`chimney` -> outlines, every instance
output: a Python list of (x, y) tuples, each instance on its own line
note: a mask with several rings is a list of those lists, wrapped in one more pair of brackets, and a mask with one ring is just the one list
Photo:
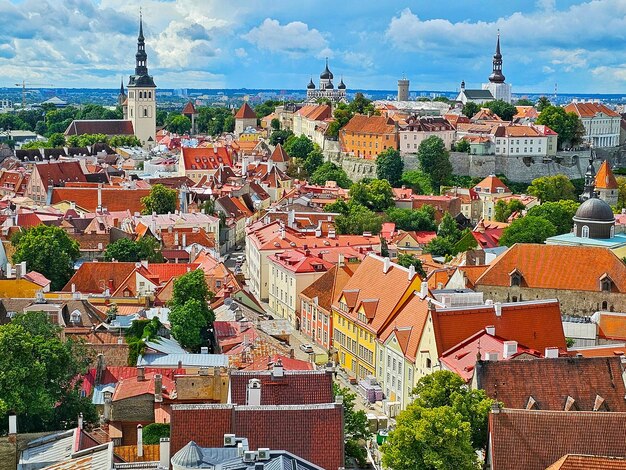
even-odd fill
[[(175, 247), (178, 247), (179, 245), (179, 234), (177, 230), (174, 234), (174, 243)], [(170, 231), (169, 229), (168, 227), (168, 231)]]
[(387, 273), (391, 267), (391, 263), (389, 257), (385, 257), (384, 259), (383, 266), (383, 273)]
[(296, 210), (292, 209), (288, 212), (288, 225), (289, 227), (294, 228), (295, 224), (295, 211)]
[(145, 368), (142, 366), (138, 366), (137, 369), (137, 381), (144, 381), (145, 379)]
[(277, 359), (273, 366), (272, 375), (274, 378), (279, 377), (283, 377), (284, 375), (284, 371), (282, 361), (281, 359)]
[(281, 226), (280, 233), (280, 238), (284, 240), (286, 235), (284, 226)]
[(163, 401), (162, 392), (162, 375), (160, 374), (155, 374), (154, 379), (154, 388), (155, 386), (154, 399), (155, 403), (160, 403)]
[(559, 349), (556, 347), (546, 347), (545, 350), (544, 357), (547, 358), (558, 358), (559, 356)]
[(78, 427), (79, 429), (83, 429), (83, 415), (81, 411), (78, 416)]
[(491, 325), (486, 327), (485, 326), (485, 330), (487, 334), (491, 336), (495, 336), (495, 326)]
[(8, 431), (9, 435), (13, 435), (17, 434), (17, 416), (14, 412), (10, 412), (8, 416), (9, 422), (9, 429)]
[(95, 385), (100, 385), (102, 382), (102, 377), (104, 374), (106, 370), (106, 362), (104, 354), (100, 353), (97, 356), (96, 366), (96, 370)]
[(183, 233), (182, 238), (182, 248), (185, 249), (187, 245), (186, 242), (186, 233)]
[(12, 265), (11, 263), (7, 263), (6, 266), (6, 275), (7, 279), (9, 279), (13, 278)]
[(142, 425), (138, 423), (137, 428), (137, 457), (143, 457), (143, 442), (142, 429)]
[(414, 278), (416, 273), (414, 265), (410, 265), (408, 275), (408, 280), (410, 281)]
[(113, 279), (109, 279), (108, 282), (108, 289), (112, 294), (114, 291), (114, 283)]
[(339, 253), (338, 256), (338, 267), (343, 267), (345, 265), (344, 260), (344, 255), (343, 253)]
[(261, 406), (261, 383), (259, 379), (250, 379), (247, 388), (246, 405), (251, 406)]
[(494, 414), (498, 414), (500, 411), (500, 407), (497, 401), (494, 401), (491, 407), (491, 412)]
[(104, 402), (103, 417), (105, 421), (106, 421), (110, 420), (111, 416), (111, 412), (112, 394), (111, 392), (105, 392), (104, 395)]
[(494, 307), (495, 313), (497, 317), (501, 317), (502, 313), (502, 305), (500, 302), (496, 302), (495, 304), (494, 302)]
[(420, 285), (420, 297), (423, 299), (427, 297), (428, 295), (428, 284), (426, 281), (422, 281)]
[(74, 283), (72, 283), (71, 286), (71, 292), (74, 293), (76, 292), (76, 287)]
[(98, 208), (101, 208), (102, 206), (102, 183), (99, 183), (98, 185), (97, 200), (97, 204)]
[(503, 359), (507, 359), (514, 355), (517, 351), (518, 345), (516, 341), (505, 341), (503, 344)]
[(168, 469), (170, 464), (170, 439), (166, 437), (160, 439), (159, 450), (159, 467), (164, 469)]

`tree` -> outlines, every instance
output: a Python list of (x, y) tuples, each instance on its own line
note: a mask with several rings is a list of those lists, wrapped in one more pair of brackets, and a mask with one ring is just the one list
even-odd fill
[(412, 189), (415, 193), (420, 194), (433, 194), (434, 192), (429, 176), (423, 172), (418, 170), (410, 170), (406, 171), (402, 174), (401, 183), (407, 187)]
[(469, 141), (465, 139), (462, 139), (457, 142), (456, 143), (454, 147), (454, 151), (459, 152), (465, 153), (469, 153), (470, 149), (470, 145)]
[(14, 263), (26, 262), (27, 268), (33, 271), (37, 271), (51, 281), (51, 290), (61, 290), (74, 273), (73, 265), (80, 255), (78, 243), (69, 237), (63, 229), (55, 226), (48, 226), (42, 224), (18, 233), (13, 237), (12, 242), (15, 249), (12, 259)]
[(149, 195), (141, 199), (141, 203), (146, 207), (142, 212), (144, 214), (151, 214), (154, 212), (161, 214), (173, 213), (176, 209), (177, 205), (177, 195), (175, 190), (167, 188), (161, 184), (154, 184), (152, 187)]
[(387, 180), (376, 179), (366, 183), (362, 182), (354, 183), (350, 188), (350, 198), (353, 203), (362, 205), (375, 212), (380, 212), (392, 207), (394, 203), (393, 198), (393, 191), (391, 186)]
[(541, 96), (537, 102), (537, 109), (540, 113), (546, 108), (552, 105), (550, 101), (546, 96)]
[(620, 176), (616, 178), (618, 185), (618, 197), (616, 206), (619, 211), (626, 206), (626, 177)]
[(0, 326), (0, 367), (2, 371), (0, 375), (0, 415), (2, 422), (2, 428), (6, 430), (7, 416), (10, 411), (17, 413), (18, 429), (21, 433), (63, 429), (68, 429), (76, 426), (78, 414), (82, 412), (86, 423), (95, 423), (98, 418), (96, 411), (89, 398), (81, 397), (80, 392), (82, 381), (76, 379), (82, 374), (86, 373), (91, 358), (88, 352), (81, 344), (71, 340), (64, 341), (60, 339), (61, 328), (51, 323), (46, 313), (38, 311), (17, 315), (10, 323)]
[(166, 129), (171, 132), (178, 134), (184, 134), (189, 132), (191, 128), (191, 120), (186, 116), (179, 114), (170, 113), (167, 118), (165, 125)]
[(507, 222), (509, 218), (513, 213), (518, 212), (525, 210), (524, 204), (520, 201), (516, 199), (512, 199), (511, 201), (507, 202), (501, 199), (496, 202), (495, 209), (495, 220), (499, 222)]
[(528, 212), (527, 216), (533, 216), (542, 218), (552, 223), (556, 230), (556, 235), (568, 233), (572, 230), (573, 224), (573, 218), (579, 206), (579, 204), (571, 200), (560, 200), (562, 201), (548, 202), (532, 207)]
[(160, 251), (160, 247), (156, 239), (150, 236), (143, 236), (140, 240), (136, 241), (126, 238), (122, 238), (108, 245), (105, 251), (104, 256), (105, 261), (136, 262), (142, 260), (146, 260), (150, 262), (163, 262), (163, 257)]
[(331, 162), (323, 162), (311, 176), (309, 180), (311, 184), (321, 185), (325, 185), (327, 181), (335, 181), (339, 187), (346, 189), (350, 188), (352, 184), (344, 170)]
[(438, 237), (442, 237), (448, 239), (453, 244), (457, 243), (460, 239), (462, 237), (462, 233), (454, 219), (447, 211), (442, 218), (438, 228), (437, 235)]
[(415, 398), (414, 403), (424, 408), (433, 409), (441, 407), (451, 407), (462, 416), (464, 421), (470, 423), (471, 441), (475, 450), (484, 449), (487, 443), (488, 429), (488, 415), (494, 401), (486, 396), (484, 390), (468, 388), (460, 376), (450, 371), (442, 370), (425, 376), (420, 379), (412, 391), (412, 394)]
[(534, 179), (529, 187), (528, 186), (527, 192), (532, 195), (537, 197), (542, 203), (549, 202), (555, 202), (561, 200), (575, 200), (575, 189), (573, 183), (564, 175), (559, 174), (552, 176), (547, 176)]
[(522, 98), (518, 100), (517, 100), (515, 104), (515, 106), (534, 106), (534, 103), (530, 100), (526, 98)]
[(308, 155), (304, 161), (304, 168), (308, 175), (312, 175), (324, 162), (324, 156), (316, 144), (315, 147)]
[(567, 113), (563, 107), (550, 105), (543, 108), (536, 122), (538, 124), (546, 125), (554, 131), (558, 133), (558, 140), (557, 144), (559, 149), (565, 148), (576, 147), (582, 143), (582, 139), (585, 134), (585, 130), (581, 120), (574, 112)]
[(181, 276), (174, 281), (172, 297), (168, 305), (171, 310), (169, 316), (172, 334), (177, 341), (184, 347), (196, 350), (207, 340), (208, 330), (212, 325), (215, 318), (213, 310), (209, 308), (208, 303), (215, 295), (208, 290), (203, 270), (197, 269)]
[(258, 105), (254, 108), (255, 113), (258, 119), (261, 119), (266, 116), (274, 112), (276, 107), (281, 104), (281, 101), (273, 100), (266, 100), (266, 101)]
[(354, 405), (356, 395), (347, 388), (340, 387), (336, 382), (332, 384), (334, 397), (341, 396), (344, 410), (344, 426), (345, 452), (346, 456), (355, 458), (359, 461), (359, 465), (363, 467), (366, 462), (366, 451), (357, 443), (361, 440), (368, 439), (371, 435), (368, 425), (367, 417), (364, 411), (360, 410), (356, 411)]
[(488, 108), (495, 114), (505, 121), (511, 121), (514, 115), (517, 114), (517, 110), (515, 106), (502, 100), (493, 100), (485, 103), (484, 107)]
[(339, 234), (361, 234), (365, 232), (376, 234), (380, 233), (383, 218), (364, 206), (356, 203), (350, 202), (348, 205), (348, 211), (336, 217), (335, 222), (336, 229)]
[(385, 467), (397, 470), (445, 470), (449, 469), (468, 470), (477, 468), (477, 456), (471, 444), (470, 437), (470, 423), (463, 421), (462, 416), (450, 407), (445, 406), (431, 409), (422, 407), (415, 403), (411, 403), (397, 418), (396, 427), (390, 432), (387, 440), (382, 447), (383, 456), (382, 461)]
[(462, 111), (463, 115), (464, 115), (470, 119), (480, 111), (480, 106), (473, 102), (469, 101), (463, 106)]
[(387, 180), (392, 187), (399, 187), (404, 166), (404, 163), (398, 150), (390, 148), (380, 153), (376, 159), (376, 168), (377, 178), (383, 180)]
[(400, 254), (397, 260), (397, 264), (407, 268), (411, 266), (415, 268), (416, 273), (422, 278), (426, 278), (426, 273), (423, 267), (420, 259), (416, 257), (412, 254)]
[(275, 146), (279, 144), (284, 145), (289, 138), (293, 136), (293, 132), (288, 129), (284, 130), (278, 130), (271, 133), (270, 140), (270, 145)]
[(442, 139), (436, 136), (430, 136), (421, 142), (418, 149), (418, 159), (420, 164), (421, 170), (428, 175), (434, 188), (438, 188), (449, 178), (452, 173), (452, 167), (449, 158), (449, 154)]
[(48, 142), (49, 143), (51, 148), (61, 147), (66, 144), (66, 140), (64, 134), (60, 133), (54, 133), (49, 137)]
[(298, 158), (304, 160), (314, 149), (314, 145), (312, 141), (308, 137), (304, 135), (297, 136), (299, 137), (292, 136), (286, 141), (283, 147), (287, 154), (291, 157)]
[(425, 205), (421, 208), (416, 210), (405, 208), (390, 207), (386, 212), (388, 219), (396, 224), (396, 228), (400, 230), (411, 231), (432, 231), (436, 230), (436, 227), (434, 219), (434, 208), (429, 205)]
[(138, 254), (139, 260), (146, 260), (153, 263), (160, 263), (164, 261), (163, 256), (161, 252), (161, 247), (157, 239), (151, 236), (144, 236), (136, 242), (138, 249)]
[(502, 236), (499, 242), (500, 246), (511, 246), (516, 243), (544, 243), (546, 239), (556, 235), (556, 227), (549, 221), (540, 217), (534, 216), (527, 216), (522, 218), (514, 220), (508, 227), (504, 229)]
[(271, 128), (276, 131), (276, 130), (280, 130), (281, 126), (280, 120), (277, 118), (273, 118), (270, 123)]
[(448, 239), (443, 237), (437, 236), (429, 242), (427, 244), (424, 248), (424, 252), (432, 254), (434, 256), (443, 256), (450, 255), (454, 253), (454, 244)]
[(142, 428), (142, 436), (143, 444), (148, 445), (156, 445), (160, 444), (160, 439), (170, 437), (170, 425), (165, 423), (151, 423)]

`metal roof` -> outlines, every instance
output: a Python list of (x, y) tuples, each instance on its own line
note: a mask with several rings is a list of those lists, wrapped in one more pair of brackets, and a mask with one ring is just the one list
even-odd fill
[(177, 367), (180, 362), (183, 367), (228, 367), (228, 356), (220, 354), (147, 354), (138, 358), (137, 366), (158, 367)]
[(92, 404), (97, 405), (104, 405), (104, 392), (107, 391), (111, 392), (112, 395), (115, 390), (116, 383), (110, 383), (108, 384), (104, 384), (96, 385), (93, 390)]
[(18, 465), (18, 470), (37, 470), (56, 463), (70, 459), (74, 449), (74, 444), (76, 440), (75, 434), (77, 429), (72, 430), (57, 432), (34, 440), (29, 443), (26, 449), (23, 450)]

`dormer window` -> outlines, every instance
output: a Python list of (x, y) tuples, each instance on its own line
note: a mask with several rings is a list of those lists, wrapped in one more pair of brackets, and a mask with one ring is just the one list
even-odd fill
[(522, 276), (520, 272), (516, 270), (510, 274), (510, 284), (511, 286), (520, 287), (522, 282)]
[(600, 281), (601, 291), (606, 292), (610, 292), (612, 288), (612, 283), (611, 279), (607, 277), (605, 277)]
[(587, 225), (583, 225), (581, 231), (581, 237), (584, 238), (589, 238), (589, 228)]
[(74, 324), (79, 323), (81, 320), (81, 315), (80, 311), (76, 310), (75, 310), (71, 312), (70, 317), (70, 322)]

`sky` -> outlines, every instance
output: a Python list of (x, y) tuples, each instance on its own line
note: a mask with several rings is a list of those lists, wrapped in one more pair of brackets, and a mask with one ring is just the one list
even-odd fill
[(310, 78), (317, 84), (327, 56), (337, 83), (342, 76), (349, 89), (394, 90), (402, 75), (410, 80), (412, 90), (456, 91), (463, 79), (468, 88), (479, 88), (490, 73), (497, 34), (500, 30), (504, 73), (515, 93), (553, 93), (557, 83), (559, 93), (626, 93), (626, 0), (543, 0), (533, 1), (474, 0), (414, 1), (390, 0), (142, 0), (0, 0), (0, 86), (11, 86), (19, 82), (64, 87), (115, 88), (133, 72), (140, 6), (143, 13), (149, 71), (159, 88), (235, 88), (304, 89)]

